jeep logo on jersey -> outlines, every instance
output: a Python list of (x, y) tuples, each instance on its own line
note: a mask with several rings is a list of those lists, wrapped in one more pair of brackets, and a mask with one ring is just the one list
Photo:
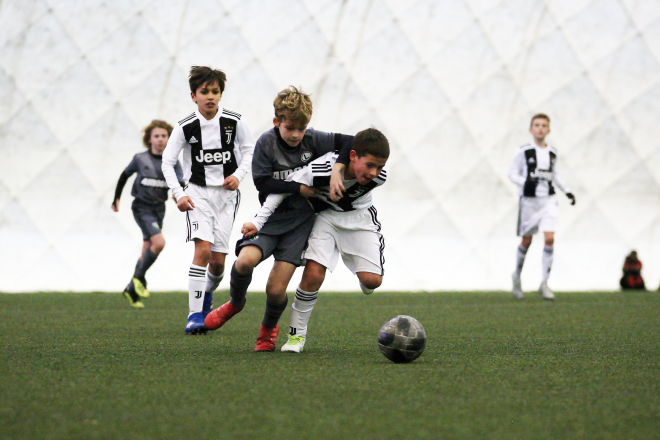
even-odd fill
[(194, 159), (198, 162), (202, 163), (206, 165), (217, 165), (226, 163), (231, 160), (231, 152), (227, 151), (223, 151), (219, 149), (211, 149), (207, 150), (200, 150), (199, 155)]
[(527, 162), (530, 164), (531, 164), (535, 163), (535, 159), (533, 157), (529, 157)]
[(312, 152), (308, 151), (304, 151), (301, 156), (301, 161), (306, 162), (307, 162), (311, 159), (312, 155)]
[(233, 127), (231, 126), (225, 126), (224, 129), (227, 136), (227, 138), (226, 143), (229, 145), (231, 143), (233, 131)]

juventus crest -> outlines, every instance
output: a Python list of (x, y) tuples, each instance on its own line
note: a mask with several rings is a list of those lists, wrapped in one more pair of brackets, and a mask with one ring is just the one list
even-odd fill
[(233, 130), (234, 128), (230, 125), (226, 125), (228, 126), (223, 127), (226, 134), (227, 135), (226, 142), (228, 145), (231, 144), (233, 134)]

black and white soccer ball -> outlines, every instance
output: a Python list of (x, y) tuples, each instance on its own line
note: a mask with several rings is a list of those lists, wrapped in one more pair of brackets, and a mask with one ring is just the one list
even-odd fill
[(426, 339), (426, 334), (422, 325), (415, 318), (405, 315), (398, 315), (385, 323), (380, 330), (378, 340), (379, 347), (384, 356), (393, 362), (398, 363), (409, 363), (421, 356), (424, 350)]

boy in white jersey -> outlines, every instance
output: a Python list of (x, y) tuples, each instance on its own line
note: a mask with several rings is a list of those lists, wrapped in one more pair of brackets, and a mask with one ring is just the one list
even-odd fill
[[(385, 136), (378, 130), (371, 128), (360, 132), (354, 138), (349, 163), (343, 174), (344, 193), (335, 203), (330, 196), (330, 177), (337, 158), (337, 153), (329, 153), (312, 162), (307, 166), (289, 176), (286, 180), (295, 181), (320, 190), (308, 199), (318, 214), (304, 256), (306, 261), (302, 279), (297, 291), (291, 314), (288, 340), (281, 351), (301, 352), (305, 344), (308, 323), (327, 269), (334, 270), (340, 254), (346, 266), (358, 277), (363, 293), (369, 294), (382, 284), (384, 269), (384, 239), (381, 233), (376, 210), (372, 203), (371, 190), (385, 183), (386, 177), (385, 165), (389, 156), (389, 144)], [(253, 221), (244, 224), (242, 231), (247, 237), (258, 232), (278, 205), (287, 196), (282, 194), (270, 194)]]
[[(224, 276), (225, 259), (229, 249), (229, 240), (232, 226), (240, 201), (239, 185), (250, 169), (255, 142), (245, 120), (241, 115), (218, 106), (225, 88), (226, 76), (224, 72), (206, 67), (193, 66), (190, 71), (189, 82), (192, 100), (197, 104), (198, 109), (175, 125), (163, 155), (163, 174), (177, 201), (178, 210), (186, 213), (186, 240), (195, 242), (195, 253), (189, 272), (189, 313), (185, 333), (194, 335), (206, 333), (204, 318), (212, 309), (212, 294)], [(173, 167), (182, 149), (184, 178), (189, 184), (182, 188), (176, 178)]]
[(550, 120), (547, 115), (538, 113), (532, 117), (529, 131), (533, 137), (533, 141), (520, 147), (513, 159), (509, 172), (509, 179), (518, 186), (520, 198), (517, 234), (523, 238), (517, 250), (516, 269), (512, 275), (513, 283), (513, 296), (519, 300), (524, 298), (520, 277), (527, 251), (532, 241), (532, 236), (539, 231), (543, 231), (545, 243), (542, 260), (543, 278), (538, 292), (547, 300), (554, 300), (554, 295), (548, 286), (548, 279), (550, 274), (553, 258), (554, 232), (556, 228), (558, 209), (558, 205), (554, 189), (555, 185), (561, 189), (571, 201), (571, 205), (575, 205), (576, 200), (570, 190), (561, 180), (557, 171), (557, 151), (545, 142), (545, 138), (550, 132)]

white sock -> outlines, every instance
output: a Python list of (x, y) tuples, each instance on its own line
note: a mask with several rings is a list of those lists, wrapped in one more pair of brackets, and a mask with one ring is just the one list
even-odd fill
[(528, 248), (526, 248), (521, 245), (519, 245), (517, 249), (516, 258), (516, 266), (515, 273), (519, 276), (521, 273)]
[(217, 288), (222, 280), (224, 276), (224, 272), (223, 272), (219, 275), (213, 275), (207, 268), (206, 275), (206, 284), (205, 291), (208, 292), (214, 292)]
[(204, 267), (191, 264), (189, 272), (189, 316), (195, 313), (198, 313), (202, 311), (203, 303), (205, 292), (204, 290), (206, 285), (206, 268)]
[(293, 302), (290, 318), (289, 334), (293, 336), (306, 336), (308, 323), (313, 309), (317, 301), (318, 291), (312, 292), (306, 292), (298, 287), (296, 291), (294, 303)]
[(554, 250), (553, 246), (545, 246), (543, 250), (542, 259), (542, 283), (546, 284), (549, 278), (553, 261), (553, 250)]
[(359, 284), (362, 291), (365, 295), (369, 295), (375, 291), (375, 289), (371, 289), (367, 288), (364, 284), (360, 282)]

